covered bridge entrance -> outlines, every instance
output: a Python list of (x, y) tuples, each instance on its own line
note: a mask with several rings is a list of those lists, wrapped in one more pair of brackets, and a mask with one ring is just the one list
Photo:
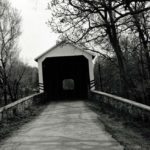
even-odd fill
[(92, 62), (93, 54), (84, 51), (76, 47), (71, 44), (68, 44), (61, 42), (49, 50), (38, 57), (37, 56), (36, 61), (38, 61), (39, 73), (39, 78), (40, 84), (44, 86), (44, 89), (41, 89), (41, 93), (44, 90), (44, 91), (47, 96), (48, 100), (72, 99), (81, 99), (87, 98), (88, 94), (88, 90), (90, 81), (94, 79), (93, 72), (93, 64)]

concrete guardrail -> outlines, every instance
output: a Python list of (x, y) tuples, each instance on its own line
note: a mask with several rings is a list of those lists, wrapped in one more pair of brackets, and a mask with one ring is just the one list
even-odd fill
[(0, 121), (4, 120), (5, 119), (11, 118), (16, 115), (20, 113), (23, 113), (24, 110), (30, 107), (35, 104), (39, 103), (43, 98), (43, 95), (45, 94), (41, 93), (37, 93), (39, 94), (34, 94), (32, 95), (18, 100), (5, 106), (0, 108)]
[(145, 105), (128, 99), (117, 96), (103, 92), (95, 90), (91, 90), (89, 95), (89, 99), (92, 100), (96, 101), (99, 104), (97, 105), (101, 105), (105, 107), (106, 106), (110, 107), (120, 112), (120, 113), (124, 113), (128, 114), (133, 117), (137, 119), (140, 119), (144, 121), (150, 121), (150, 106)]

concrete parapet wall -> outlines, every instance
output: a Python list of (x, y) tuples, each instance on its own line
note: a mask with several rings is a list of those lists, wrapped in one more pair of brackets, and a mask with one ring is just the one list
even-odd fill
[(96, 102), (97, 104), (98, 105), (102, 107), (108, 107), (117, 111), (120, 113), (125, 113), (123, 114), (129, 115), (136, 119), (146, 121), (150, 121), (150, 107), (146, 105), (133, 101), (128, 99), (117, 96), (103, 92), (94, 90), (91, 90), (89, 95), (89, 99)]
[(13, 118), (16, 115), (20, 113), (23, 113), (25, 109), (29, 108), (33, 105), (39, 103), (40, 103), (43, 98), (43, 95), (45, 94), (41, 93), (37, 93), (39, 94), (34, 94), (30, 96), (26, 97), (16, 101), (5, 106), (0, 108), (0, 121), (1, 121), (5, 119)]

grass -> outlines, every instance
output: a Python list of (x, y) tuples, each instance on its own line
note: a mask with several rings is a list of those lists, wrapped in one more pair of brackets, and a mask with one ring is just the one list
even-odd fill
[(46, 106), (47, 105), (42, 104), (40, 105), (35, 105), (30, 108), (26, 109), (23, 113), (19, 114), (16, 116), (10, 119), (4, 120), (0, 122), (0, 142), (2, 142), (4, 140), (17, 130), (21, 128), (21, 126), (28, 122), (29, 122), (34, 119), (43, 111)]
[(105, 128), (105, 130), (109, 132), (120, 144), (124, 146), (124, 150), (150, 150), (150, 123), (143, 122), (135, 120), (132, 118), (123, 114), (122, 112), (122, 114), (107, 108), (106, 109), (99, 107), (97, 109), (96, 105), (90, 104), (90, 108), (95, 111), (98, 115), (98, 119), (104, 124)]

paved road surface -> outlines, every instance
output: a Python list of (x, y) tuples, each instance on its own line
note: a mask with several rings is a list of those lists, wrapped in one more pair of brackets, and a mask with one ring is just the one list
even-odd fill
[(97, 115), (89, 109), (83, 101), (73, 101), (71, 102), (63, 102), (53, 103), (49, 104), (45, 110), (34, 120), (26, 124), (13, 135), (2, 143), (4, 144), (0, 146), (0, 150), (123, 150), (123, 148), (118, 142), (113, 139), (111, 135), (105, 132), (103, 124), (97, 120)]

